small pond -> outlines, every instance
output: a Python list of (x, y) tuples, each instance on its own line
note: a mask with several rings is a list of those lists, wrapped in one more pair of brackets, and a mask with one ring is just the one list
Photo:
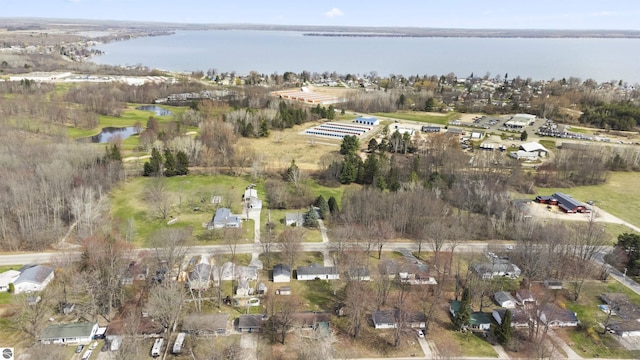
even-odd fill
[(90, 138), (92, 143), (106, 143), (110, 142), (113, 138), (119, 137), (123, 140), (133, 135), (138, 133), (141, 129), (134, 127), (125, 127), (121, 128), (113, 127), (107, 127), (102, 129), (101, 133)]
[(172, 111), (165, 109), (155, 105), (146, 105), (144, 106), (140, 106), (135, 108), (138, 110), (149, 111), (153, 112), (158, 116), (167, 116), (172, 115)]

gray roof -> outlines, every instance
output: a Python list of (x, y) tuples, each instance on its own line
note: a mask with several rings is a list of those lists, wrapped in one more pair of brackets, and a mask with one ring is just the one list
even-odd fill
[(53, 274), (54, 269), (50, 267), (42, 265), (37, 265), (29, 267), (23, 270), (18, 278), (14, 282), (14, 284), (18, 284), (23, 282), (27, 282), (42, 283), (52, 272)]
[(357, 266), (353, 267), (348, 270), (347, 274), (350, 279), (361, 279), (370, 277), (370, 272), (367, 266)]
[(94, 327), (97, 323), (83, 322), (81, 323), (57, 324), (53, 324), (44, 329), (41, 333), (40, 338), (41, 340), (54, 339), (66, 338), (83, 337), (90, 336)]
[(494, 293), (494, 297), (498, 304), (501, 304), (507, 301), (512, 301), (515, 303), (516, 301), (510, 293), (502, 291), (501, 291)]
[[(528, 324), (530, 319), (526, 312), (521, 308), (508, 309), (512, 312), (512, 318), (511, 322), (512, 326), (520, 324)], [(501, 308), (492, 310), (498, 313), (500, 319), (499, 324), (501, 324), (505, 316), (507, 309)]]
[(264, 315), (260, 314), (244, 314), (239, 316), (238, 325), (238, 329), (257, 329), (261, 328), (263, 323)]
[(291, 269), (289, 265), (282, 264), (278, 264), (273, 267), (273, 276), (286, 276), (290, 277), (291, 275)]
[(303, 223), (304, 221), (304, 214), (302, 213), (286, 213), (285, 218), (285, 223), (292, 221), (294, 221), (297, 223)]
[(557, 192), (552, 195), (555, 199), (559, 200), (558, 201), (558, 206), (560, 206), (566, 209), (570, 210), (576, 208), (574, 207), (584, 206), (582, 203), (574, 199), (569, 195), (559, 192)]
[(226, 224), (230, 223), (239, 222), (239, 217), (231, 214), (231, 210), (228, 208), (218, 208), (216, 211), (215, 215), (213, 217), (212, 222), (215, 224)]
[[(400, 317), (399, 310), (388, 310), (386, 311), (376, 311), (372, 313), (372, 317), (374, 324), (395, 324), (397, 319)], [(406, 320), (409, 322), (426, 322), (426, 315), (421, 312), (412, 312), (410, 313), (406, 313)]]
[(193, 281), (200, 280), (209, 280), (210, 278), (211, 269), (211, 265), (210, 265), (206, 263), (200, 263), (196, 265), (195, 265), (191, 274), (191, 278), (189, 278)]
[(308, 266), (302, 266), (297, 268), (297, 273), (300, 275), (316, 275), (337, 274), (337, 268), (333, 266), (327, 267), (317, 264), (313, 264)]
[(547, 321), (575, 322), (578, 322), (578, 319), (575, 313), (567, 309), (561, 308), (554, 304), (546, 304), (541, 312), (545, 314)]
[(226, 330), (229, 314), (215, 314), (211, 315), (201, 314), (189, 314), (184, 317), (182, 327), (184, 331), (197, 334), (204, 333), (213, 333), (222, 330)]

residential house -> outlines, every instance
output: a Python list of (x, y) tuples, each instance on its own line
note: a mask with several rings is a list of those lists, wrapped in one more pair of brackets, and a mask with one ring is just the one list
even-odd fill
[(449, 311), (452, 317), (455, 318), (456, 315), (460, 309), (461, 302), (456, 300), (452, 300), (454, 301), (450, 301)]
[(261, 332), (265, 316), (261, 314), (244, 314), (239, 316), (237, 323), (237, 330), (240, 332), (247, 332), (252, 333)]
[(510, 293), (503, 291), (499, 291), (494, 294), (494, 298), (497, 304), (502, 307), (511, 309), (516, 307), (516, 300)]
[(2, 273), (0, 273), (0, 292), (7, 292), (9, 289), (9, 284), (13, 283), (19, 276), (20, 275), (20, 271), (14, 270), (9, 270)]
[(372, 317), (374, 328), (379, 329), (397, 328), (403, 321), (408, 327), (415, 328), (426, 328), (426, 317), (424, 313), (420, 312), (410, 312), (402, 313), (397, 308), (396, 310), (378, 311), (372, 312)]
[[(525, 309), (519, 308), (509, 309), (512, 315), (511, 322), (511, 327), (518, 328), (528, 327), (531, 321), (531, 317), (530, 317)], [(501, 325), (506, 313), (506, 309), (494, 309), (492, 313), (493, 317), (499, 325)]]
[(437, 284), (437, 283), (433, 277), (430, 277), (429, 266), (425, 264), (415, 263), (405, 264), (400, 266), (398, 273), (398, 277), (401, 282), (406, 282), (414, 285)]
[(248, 186), (245, 191), (243, 195), (243, 202), (245, 203), (245, 207), (249, 209), (261, 209), (262, 207), (262, 201), (258, 198), (257, 191), (255, 188), (255, 185), (251, 184), (253, 185)]
[(370, 272), (367, 266), (354, 266), (347, 270), (347, 271), (346, 275), (348, 280), (366, 281), (370, 281), (371, 279)]
[(483, 279), (491, 279), (495, 277), (508, 277), (514, 279), (520, 276), (521, 271), (516, 265), (509, 262), (509, 260), (494, 258), (491, 262), (474, 264), (471, 269), (474, 272)]
[(578, 325), (579, 321), (577, 317), (577, 314), (567, 309), (561, 308), (554, 304), (545, 304), (543, 308), (539, 310), (538, 315), (541, 321), (546, 325), (550, 327), (574, 327)]
[(629, 320), (640, 321), (640, 305), (637, 304), (631, 301), (626, 294), (622, 293), (605, 293), (600, 295), (600, 297), (608, 306), (611, 311), (625, 321)]
[(237, 285), (236, 292), (236, 296), (240, 296), (242, 297), (247, 296), (252, 292), (250, 288), (249, 282), (248, 280), (243, 278), (238, 280)]
[(278, 264), (273, 267), (273, 282), (275, 283), (279, 283), (290, 282), (291, 278), (291, 269), (289, 265), (282, 264)]
[(82, 322), (78, 323), (58, 324), (49, 325), (40, 333), (39, 340), (44, 344), (60, 344), (64, 345), (73, 344), (89, 344), (93, 339), (98, 330), (98, 324), (89, 322)]
[(134, 281), (145, 281), (147, 277), (148, 273), (148, 268), (146, 265), (140, 264), (134, 261), (129, 263), (128, 267), (122, 277), (121, 283), (124, 285), (130, 285), (134, 283)]
[[(330, 320), (331, 317), (329, 313), (323, 312), (315, 312), (308, 311), (304, 312), (296, 312), (291, 315), (291, 324), (290, 326), (291, 330), (329, 330)], [(276, 322), (280, 314), (275, 314)]]
[(218, 208), (211, 221), (207, 227), (209, 230), (227, 228), (240, 228), (242, 224), (239, 216), (231, 214), (231, 210), (227, 208)]
[(550, 196), (537, 196), (535, 199), (536, 202), (546, 204), (552, 205), (556, 205), (563, 211), (567, 213), (590, 213), (590, 209), (584, 204), (574, 199), (569, 195), (560, 192), (556, 192)]
[(257, 268), (253, 266), (247, 266), (237, 265), (230, 262), (226, 262), (221, 268), (215, 268), (213, 271), (213, 277), (214, 281), (227, 281), (243, 279), (253, 281), (257, 281)]
[(15, 294), (35, 292), (44, 290), (54, 277), (54, 269), (50, 267), (42, 265), (29, 265), (24, 267), (20, 271), (20, 275), (13, 281)]
[(206, 262), (201, 262), (193, 267), (193, 269), (189, 277), (189, 286), (191, 290), (205, 290), (209, 288), (211, 284), (211, 265)]
[(620, 321), (611, 322), (607, 327), (608, 331), (622, 337), (636, 337), (640, 336), (640, 321), (636, 320), (624, 320)]
[(390, 279), (395, 279), (398, 275), (398, 273), (401, 267), (401, 264), (396, 260), (389, 259), (385, 259), (378, 265), (379, 267), (380, 274)]
[(490, 330), (491, 322), (491, 316), (489, 313), (481, 312), (472, 312), (470, 315), (470, 323), (469, 325), (470, 329), (475, 330), (486, 331)]
[(337, 267), (333, 266), (323, 266), (319, 264), (312, 264), (308, 266), (301, 266), (297, 268), (297, 280), (304, 280), (302, 281), (319, 279), (324, 280), (334, 280), (339, 279), (339, 273)]
[(288, 226), (295, 226), (299, 227), (303, 226), (304, 222), (304, 214), (302, 213), (286, 213), (285, 216), (285, 225)]
[(563, 289), (563, 282), (559, 280), (552, 279), (548, 279), (543, 281), (543, 283), (546, 288), (552, 290), (559, 290)]
[(196, 336), (222, 335), (227, 333), (227, 327), (229, 316), (228, 314), (190, 314), (184, 316), (182, 327), (183, 331)]
[(516, 291), (515, 296), (518, 303), (523, 306), (535, 306), (537, 303), (537, 301), (533, 294), (530, 290), (524, 289), (520, 289)]

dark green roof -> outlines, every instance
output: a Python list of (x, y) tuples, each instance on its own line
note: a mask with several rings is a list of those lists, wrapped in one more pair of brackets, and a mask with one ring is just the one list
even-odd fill
[(40, 339), (49, 339), (70, 338), (92, 336), (92, 331), (96, 323), (84, 322), (80, 323), (58, 324), (50, 325), (41, 332)]
[(477, 325), (491, 323), (491, 317), (489, 313), (479, 312), (472, 312), (470, 316), (470, 324), (473, 325)]

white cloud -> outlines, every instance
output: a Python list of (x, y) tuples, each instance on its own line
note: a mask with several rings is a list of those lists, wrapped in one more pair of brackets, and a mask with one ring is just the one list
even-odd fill
[(333, 8), (327, 12), (324, 13), (324, 15), (330, 18), (342, 16), (345, 14), (339, 9), (334, 7), (335, 8)]

